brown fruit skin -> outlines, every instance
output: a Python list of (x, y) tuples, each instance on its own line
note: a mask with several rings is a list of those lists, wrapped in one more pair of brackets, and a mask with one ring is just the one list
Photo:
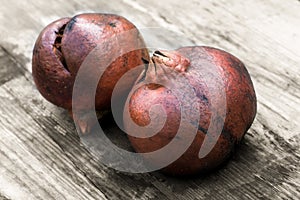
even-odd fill
[[(183, 73), (193, 87), (199, 101), (200, 119), (196, 136), (191, 145), (181, 157), (161, 170), (165, 173), (180, 176), (206, 172), (216, 168), (228, 158), (233, 150), (235, 145), (239, 143), (251, 125), (256, 115), (256, 96), (250, 76), (242, 62), (232, 55), (224, 51), (210, 47), (195, 46), (197, 47), (184, 47), (170, 53), (171, 56), (178, 53), (190, 61), (190, 67), (177, 69)], [(129, 105), (130, 116), (135, 123), (143, 127), (151, 122), (148, 112), (152, 105), (161, 104), (166, 111), (167, 115), (167, 120), (162, 130), (154, 136), (147, 138), (140, 138), (128, 136), (131, 143), (136, 151), (142, 153), (155, 151), (163, 147), (171, 141), (176, 134), (180, 123), (180, 107), (178, 99), (173, 95), (171, 91), (162, 86), (153, 84), (147, 84), (135, 90), (130, 98)], [(203, 63), (208, 62), (216, 66), (226, 87), (225, 86), (227, 108), (225, 122), (222, 132), (216, 144), (208, 155), (201, 159), (197, 157), (209, 126), (212, 113), (210, 106), (211, 102), (207, 85), (204, 82), (199, 75), (199, 70), (203, 75), (207, 70)], [(219, 77), (210, 76), (211, 85)], [(131, 127), (124, 121), (126, 131), (129, 132)], [(149, 161), (151, 162), (159, 162), (159, 159)], [(163, 74), (158, 74), (158, 76), (163, 76)], [(217, 95), (217, 99), (222, 97)], [(173, 65), (168, 67), (174, 68)]]
[[(102, 52), (107, 52), (108, 57), (113, 50), (124, 54), (119, 57), (109, 65), (98, 83), (95, 100), (95, 106), (97, 110), (101, 110), (110, 108), (110, 101), (113, 89), (120, 77), (130, 69), (143, 64), (142, 58), (149, 59), (149, 55), (142, 37), (136, 27), (126, 19), (117, 15), (109, 14), (87, 13), (75, 16), (72, 18), (66, 18), (60, 19), (50, 24), (42, 31), (37, 39), (33, 52), (32, 65), (32, 72), (35, 83), (40, 93), (49, 101), (56, 105), (64, 108), (70, 111), (72, 108), (72, 93), (75, 77), (80, 66), (88, 54), (97, 46)], [(102, 45), (104, 41), (108, 40), (116, 35), (127, 31), (132, 31), (132, 35), (128, 37), (126, 43), (116, 46), (111, 46), (110, 44)], [(82, 96), (82, 109), (86, 109), (87, 104)], [(126, 49), (133, 48), (134, 46), (135, 50), (128, 53)], [(105, 66), (97, 66), (97, 63), (94, 63), (95, 67), (107, 67)], [(93, 72), (88, 75), (93, 76)], [(142, 48), (137, 49), (137, 46)]]
[(54, 104), (64, 108), (70, 108), (72, 103), (70, 98), (72, 95), (72, 88), (74, 81), (74, 76), (71, 76), (70, 72), (66, 69), (62, 62), (62, 55), (60, 51), (54, 45), (57, 38), (57, 34), (62, 27), (69, 22), (70, 18), (63, 18), (53, 22), (43, 29), (36, 41), (33, 52), (32, 65), (32, 73), (36, 86), (39, 91), (46, 99)]

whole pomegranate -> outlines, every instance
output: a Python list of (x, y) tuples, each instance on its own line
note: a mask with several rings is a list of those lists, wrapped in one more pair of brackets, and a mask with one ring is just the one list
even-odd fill
[[(92, 71), (101, 68), (105, 68), (105, 71), (100, 79), (96, 92), (95, 101), (95, 106), (96, 110), (110, 109), (110, 101), (113, 89), (120, 77), (130, 69), (142, 64), (142, 58), (149, 59), (148, 52), (142, 37), (136, 27), (128, 20), (120, 16), (112, 14), (87, 13), (78, 15), (71, 18), (63, 18), (53, 22), (44, 28), (37, 39), (33, 52), (32, 65), (32, 72), (35, 84), (40, 93), (49, 101), (56, 105), (72, 111), (72, 95), (75, 78), (80, 67), (88, 55), (96, 48), (104, 57), (108, 57), (117, 52), (120, 56), (107, 66), (101, 66), (101, 56), (95, 58), (88, 64), (93, 66), (86, 74), (86, 79), (97, 79), (96, 74)], [(86, 101), (86, 97), (82, 96), (79, 101), (83, 116), (89, 116), (84, 112), (93, 107)], [(82, 132), (89, 131), (86, 123), (87, 119), (74, 119), (82, 122)], [(124, 85), (125, 90), (130, 88), (133, 85)], [(127, 50), (132, 48), (132, 52)]]
[[(161, 130), (156, 134), (149, 137), (145, 137), (145, 132), (141, 131), (135, 136), (129, 135), (129, 140), (136, 151), (140, 153), (152, 152), (162, 148), (173, 140), (184, 141), (193, 134), (186, 130), (183, 137), (177, 137), (176, 134), (181, 124), (182, 111), (187, 109), (181, 107), (181, 103), (172, 90), (161, 84), (154, 83), (161, 77), (167, 77), (166, 80), (174, 79), (176, 84), (180, 84), (175, 77), (168, 76), (170, 69), (175, 71), (186, 79), (194, 92), (199, 110), (199, 121), (196, 125), (198, 130), (191, 144), (185, 152), (175, 161), (162, 169), (166, 173), (174, 175), (188, 175), (198, 173), (202, 173), (214, 169), (227, 159), (234, 149), (235, 145), (239, 143), (251, 125), (256, 115), (256, 97), (252, 82), (246, 68), (240, 60), (227, 52), (215, 48), (202, 46), (180, 48), (174, 51), (155, 51), (150, 63), (137, 82), (141, 82), (147, 78), (154, 81), (143, 85), (134, 90), (129, 98), (128, 108), (130, 116), (124, 116), (124, 126), (127, 133), (135, 132), (134, 128), (129, 121), (128, 117), (137, 125), (145, 127), (151, 123), (150, 112), (159, 112), (151, 107), (158, 104), (162, 106), (166, 114), (166, 120)], [(199, 157), (199, 151), (207, 134), (217, 137), (216, 143), (208, 154), (203, 157)], [(225, 107), (225, 114), (223, 127), (221, 127), (219, 137), (215, 130), (218, 130), (214, 127), (210, 127), (211, 132), (207, 133), (212, 120), (213, 113), (218, 117), (213, 118), (215, 124), (217, 125), (221, 114)], [(161, 162), (161, 158), (152, 158), (148, 162), (153, 164)], [(181, 91), (183, 96), (188, 95), (190, 91)], [(195, 102), (187, 102), (191, 109)], [(214, 68), (216, 73), (212, 73), (211, 68)], [(224, 97), (219, 91), (224, 90)], [(186, 119), (186, 123), (193, 123)], [(216, 83), (222, 81), (222, 85)], [(214, 99), (214, 107), (211, 106)], [(177, 152), (176, 147), (172, 151)], [(221, 103), (225, 101), (225, 105)]]

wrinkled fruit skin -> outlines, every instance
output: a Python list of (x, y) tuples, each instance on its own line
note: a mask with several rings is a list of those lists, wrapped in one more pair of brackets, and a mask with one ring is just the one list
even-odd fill
[[(190, 61), (190, 66), (186, 69), (179, 66), (178, 70), (185, 75), (194, 89), (198, 98), (200, 113), (200, 119), (197, 134), (191, 145), (183, 155), (173, 163), (162, 169), (163, 172), (173, 175), (189, 175), (209, 171), (216, 168), (228, 158), (234, 149), (235, 145), (239, 143), (251, 125), (256, 115), (256, 97), (252, 82), (248, 73), (245, 67), (241, 61), (232, 55), (224, 51), (209, 47), (184, 47), (176, 50), (175, 53), (182, 55)], [(146, 138), (141, 138), (128, 136), (131, 143), (136, 151), (142, 153), (155, 151), (167, 145), (173, 138), (176, 134), (180, 123), (180, 107), (178, 99), (174, 96), (170, 90), (160, 85), (152, 84), (148, 84), (140, 87), (134, 91), (129, 101), (129, 110), (131, 119), (137, 124), (141, 126), (145, 126), (150, 123), (149, 110), (152, 105), (158, 104), (162, 105), (167, 114), (167, 119), (165, 124), (161, 131), (152, 137)], [(217, 67), (219, 73), (225, 85), (226, 99), (227, 105), (225, 123), (221, 134), (216, 144), (210, 153), (203, 158), (199, 159), (198, 156), (201, 145), (206, 135), (212, 113), (210, 107), (211, 99), (207, 85), (198, 73), (205, 74), (208, 66), (203, 65), (206, 61)], [(213, 84), (218, 75), (209, 75), (212, 76), (209, 80)], [(132, 131), (124, 118), (125, 127), (127, 132)], [(159, 162), (159, 160), (150, 160), (150, 162)], [(215, 96), (216, 99), (224, 97), (221, 96)], [(157, 76), (164, 76), (164, 74), (157, 74)], [(187, 132), (186, 134), (192, 134)]]
[[(142, 58), (148, 59), (148, 53), (141, 35), (134, 25), (125, 18), (111, 14), (102, 14), (88, 13), (78, 15), (72, 18), (62, 18), (50, 24), (40, 33), (33, 50), (32, 67), (32, 72), (35, 83), (40, 93), (49, 101), (56, 105), (64, 108), (70, 110), (72, 109), (72, 91), (76, 75), (79, 68), (88, 54), (96, 47), (101, 51), (106, 52), (108, 57), (112, 51), (121, 53), (122, 55), (112, 62), (106, 69), (98, 84), (95, 100), (95, 106), (97, 110), (108, 109), (110, 106), (110, 102), (113, 89), (120, 77), (130, 69), (143, 64)], [(103, 45), (103, 42), (113, 37), (127, 31), (131, 31), (126, 41), (119, 45), (114, 45), (107, 44)], [(82, 109), (88, 106), (83, 96), (82, 98)], [(126, 49), (133, 47), (137, 50), (126, 53)], [(93, 72), (89, 72), (88, 78), (93, 78)], [(94, 63), (95, 67), (107, 67)]]

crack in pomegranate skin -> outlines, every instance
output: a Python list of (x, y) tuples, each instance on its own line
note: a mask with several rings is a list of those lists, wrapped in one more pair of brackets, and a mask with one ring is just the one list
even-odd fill
[(55, 31), (56, 37), (55, 41), (54, 42), (54, 48), (53, 50), (54, 52), (57, 56), (64, 67), (68, 72), (70, 72), (68, 68), (67, 64), (64, 57), (62, 53), (62, 44), (61, 44), (64, 32), (65, 29), (68, 23), (67, 23), (60, 27), (58, 31)]
[(61, 28), (60, 27), (58, 31), (59, 32), (55, 31), (56, 37), (54, 44), (54, 45), (61, 53), (61, 42), (63, 35), (64, 30), (67, 24), (64, 24)]

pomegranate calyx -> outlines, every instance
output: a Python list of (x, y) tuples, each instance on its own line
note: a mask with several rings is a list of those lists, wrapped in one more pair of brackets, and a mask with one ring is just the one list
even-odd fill
[(174, 69), (178, 71), (179, 72), (185, 72), (188, 68), (190, 65), (190, 60), (178, 52), (174, 51), (158, 50), (154, 52), (152, 58), (153, 63), (157, 64), (161, 64)]

